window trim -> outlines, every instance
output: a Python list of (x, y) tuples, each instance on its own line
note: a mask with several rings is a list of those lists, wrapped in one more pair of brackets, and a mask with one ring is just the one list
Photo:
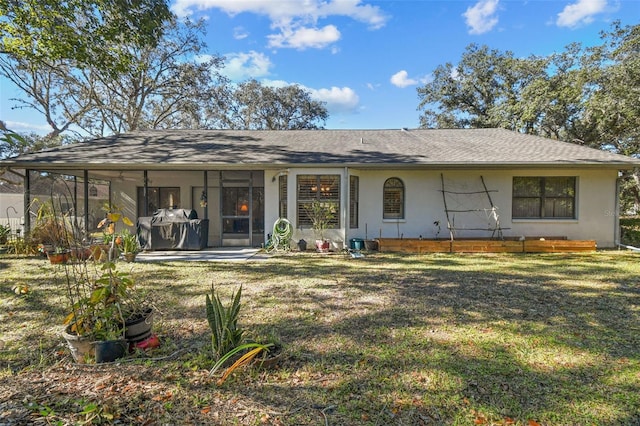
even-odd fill
[[(402, 221), (406, 219), (406, 187), (404, 181), (397, 177), (391, 177), (386, 179), (383, 185), (383, 220), (392, 221)], [(399, 203), (398, 203), (400, 211), (396, 213), (390, 212), (387, 211), (387, 194), (393, 191), (398, 193), (400, 197)], [(395, 182), (399, 184), (396, 186), (389, 186)]]
[[(578, 217), (578, 187), (579, 181), (577, 176), (512, 176), (512, 182), (511, 213), (513, 221), (565, 221), (577, 221)], [(545, 193), (546, 183), (547, 179), (573, 179), (573, 196), (547, 196)], [(545, 216), (546, 199), (567, 199), (572, 201), (571, 208), (572, 212), (571, 216)], [(515, 196), (515, 180), (519, 178), (538, 179), (540, 188), (540, 196)], [(540, 199), (540, 204), (537, 216), (515, 216), (516, 199)]]
[[(311, 223), (302, 223), (301, 214), (304, 210), (303, 204), (308, 204), (316, 200), (331, 203), (336, 207), (337, 212), (341, 211), (342, 180), (340, 174), (300, 174), (296, 176), (296, 223), (298, 228), (303, 229), (312, 229)], [(315, 195), (307, 198), (301, 197), (301, 179), (310, 179), (315, 177), (316, 183), (316, 189), (309, 188), (308, 192), (314, 191)], [(333, 197), (327, 197), (322, 183), (323, 179), (334, 180), (337, 184), (337, 194)], [(336, 214), (332, 224), (326, 229), (341, 229), (341, 214)]]

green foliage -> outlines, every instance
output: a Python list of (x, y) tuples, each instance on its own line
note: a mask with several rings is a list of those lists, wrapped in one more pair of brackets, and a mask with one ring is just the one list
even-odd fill
[(19, 2), (11, 0), (0, 0), (0, 16), (5, 17), (0, 22), (0, 49), (6, 54), (45, 64), (60, 60), (69, 60), (79, 64), (96, 66), (109, 69), (126, 69), (130, 52), (116, 48), (125, 33), (133, 46), (140, 47), (156, 45), (162, 34), (162, 26), (171, 16), (166, 0), (115, 1), (107, 0), (71, 0), (63, 2), (56, 0), (46, 0)]
[(323, 128), (324, 123), (328, 117), (328, 112), (324, 103), (312, 99), (308, 91), (297, 85), (292, 85), (276, 88), (263, 85), (256, 80), (252, 79), (235, 86), (228, 83), (218, 85), (211, 94), (214, 104), (209, 110), (208, 119), (212, 124), (214, 128), (221, 128), (255, 130), (292, 130), (315, 129)]
[(0, 224), (0, 245), (6, 244), (11, 231), (11, 228), (7, 225)]
[(238, 325), (238, 318), (241, 306), (241, 301), (242, 285), (236, 293), (232, 293), (230, 306), (225, 306), (222, 302), (220, 296), (212, 283), (211, 290), (211, 295), (206, 294), (206, 314), (208, 323), (212, 332), (212, 349), (218, 359), (241, 344), (245, 332)]
[(313, 200), (311, 203), (304, 206), (307, 215), (311, 221), (312, 227), (319, 239), (324, 239), (324, 232), (331, 226), (337, 212), (337, 208), (335, 204), (331, 202), (326, 202), (317, 200)]
[(140, 250), (137, 234), (131, 233), (129, 229), (125, 229), (121, 234), (122, 244), (123, 253), (138, 253)]
[(640, 217), (635, 216), (633, 217), (626, 217), (620, 218), (621, 238), (621, 242), (624, 244), (633, 246), (640, 247)]

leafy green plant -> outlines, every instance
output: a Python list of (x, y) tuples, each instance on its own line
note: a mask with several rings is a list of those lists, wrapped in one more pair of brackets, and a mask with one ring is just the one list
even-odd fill
[(0, 245), (5, 244), (7, 243), (9, 234), (11, 230), (9, 226), (7, 225), (0, 224)]
[(305, 206), (305, 211), (311, 222), (312, 228), (316, 235), (316, 237), (323, 240), (325, 230), (329, 228), (335, 218), (337, 208), (335, 204), (331, 202), (326, 202), (315, 200), (312, 203)]
[[(134, 288), (134, 281), (127, 272), (118, 271), (115, 240), (112, 240), (109, 250), (109, 259), (98, 269), (97, 264), (86, 259), (71, 264), (65, 267), (67, 290), (67, 295), (71, 308), (63, 323), (70, 326), (70, 331), (79, 335), (92, 333), (97, 340), (111, 340), (122, 337), (125, 323), (124, 306), (127, 300), (133, 299)], [(99, 227), (105, 227), (110, 230), (109, 235), (115, 235), (115, 225), (120, 221), (128, 225), (132, 222), (116, 208), (108, 207), (105, 219), (100, 223)]]
[(138, 239), (136, 234), (132, 233), (126, 228), (121, 234), (122, 245), (123, 253), (138, 253), (140, 250)]
[(230, 306), (225, 306), (222, 302), (220, 296), (212, 283), (211, 290), (211, 295), (206, 294), (206, 314), (209, 325), (212, 332), (212, 348), (214, 353), (218, 359), (241, 344), (245, 332), (238, 325), (238, 318), (241, 306), (242, 285), (236, 293), (232, 293)]

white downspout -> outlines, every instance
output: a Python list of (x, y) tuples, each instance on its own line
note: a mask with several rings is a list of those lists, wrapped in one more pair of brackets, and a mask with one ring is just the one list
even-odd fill
[(614, 222), (614, 243), (617, 247), (621, 246), (620, 236), (621, 238), (620, 221), (620, 201), (621, 179), (620, 172), (618, 172), (618, 176), (615, 182), (615, 199)]
[(348, 167), (344, 167), (343, 177), (345, 190), (343, 191), (341, 196), (342, 198), (341, 202), (342, 204), (341, 213), (342, 219), (341, 221), (343, 229), (343, 249), (348, 248), (349, 246), (347, 238), (348, 236), (348, 210), (349, 206), (348, 204), (350, 187), (349, 176), (349, 171)]

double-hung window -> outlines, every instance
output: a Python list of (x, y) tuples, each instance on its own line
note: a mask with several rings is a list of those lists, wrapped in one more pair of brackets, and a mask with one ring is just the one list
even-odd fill
[(512, 219), (576, 219), (576, 177), (560, 177), (550, 176), (548, 177), (513, 177)]

